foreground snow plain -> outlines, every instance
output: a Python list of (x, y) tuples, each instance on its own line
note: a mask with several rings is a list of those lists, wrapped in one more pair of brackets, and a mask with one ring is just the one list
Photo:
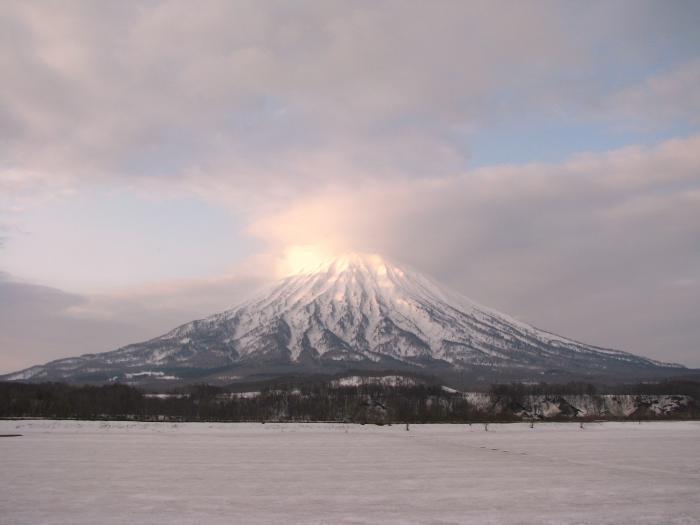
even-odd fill
[(700, 422), (586, 423), (582, 431), (577, 423), (514, 424), (468, 425), (411, 425), (409, 432), (401, 425), (383, 427), (336, 424), (158, 423), (59, 421), (0, 421), (0, 434), (23, 434), (19, 437), (0, 438), (0, 523), (130, 524), (135, 523), (355, 523), (549, 523), (700, 523)]

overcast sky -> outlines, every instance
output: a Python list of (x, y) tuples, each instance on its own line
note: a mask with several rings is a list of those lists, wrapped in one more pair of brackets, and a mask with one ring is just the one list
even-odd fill
[(293, 270), (296, 263), (344, 251), (377, 252), (422, 271), (467, 296), (544, 329), (590, 343), (700, 368), (700, 3), (693, 1), (538, 2), (282, 1), (7, 2), (0, 9), (0, 374), (65, 356), (106, 350), (159, 335), (180, 323), (231, 307), (260, 285)]

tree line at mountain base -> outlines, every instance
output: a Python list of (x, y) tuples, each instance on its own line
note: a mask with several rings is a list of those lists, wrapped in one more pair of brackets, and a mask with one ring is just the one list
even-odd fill
[[(151, 421), (327, 421), (388, 424), (393, 423), (461, 423), (488, 421), (619, 419), (700, 418), (700, 409), (694, 401), (700, 397), (700, 381), (670, 381), (656, 384), (624, 385), (609, 388), (603, 393), (597, 392), (595, 386), (583, 383), (523, 385), (495, 385), (486, 393), (464, 394), (438, 385), (424, 384), (380, 384), (369, 382), (344, 387), (329, 381), (300, 384), (268, 385), (259, 391), (235, 392), (230, 389), (203, 384), (184, 387), (168, 394), (150, 394), (128, 385), (114, 384), (101, 386), (58, 383), (0, 383), (0, 418), (111, 419), (123, 419)], [(613, 403), (635, 403), (633, 411), (623, 416), (606, 413), (606, 404)], [(659, 396), (666, 396), (666, 401), (676, 404), (671, 412), (660, 414), (654, 411)], [(575, 406), (578, 401), (589, 407), (586, 413)]]

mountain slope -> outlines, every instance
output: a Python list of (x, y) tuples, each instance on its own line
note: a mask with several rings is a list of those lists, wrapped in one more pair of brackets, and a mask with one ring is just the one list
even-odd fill
[(240, 306), (214, 316), (185, 324), (160, 337), (110, 352), (60, 360), (9, 375), (3, 379), (74, 379), (78, 378), (161, 379), (197, 375), (198, 371), (227, 370), (231, 379), (230, 370), (263, 372), (281, 367), (303, 370), (329, 370), (351, 366), (375, 368), (410, 367), (422, 369), (512, 371), (534, 374), (555, 370), (592, 374), (603, 372), (681, 368), (619, 351), (587, 345), (540, 330), (445, 290), (418, 273), (400, 268), (375, 255), (350, 254), (332, 260), (315, 269), (287, 278)]

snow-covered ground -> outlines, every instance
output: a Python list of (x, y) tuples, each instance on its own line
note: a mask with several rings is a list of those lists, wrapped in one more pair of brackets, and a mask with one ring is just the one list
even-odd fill
[(192, 523), (547, 523), (700, 523), (700, 422), (666, 422), (585, 424), (583, 431), (574, 423), (508, 424), (475, 425), (422, 425), (381, 427), (334, 424), (197, 424), (41, 421), (0, 421), (0, 434), (24, 434), (20, 437), (0, 437), (0, 524), (69, 523), (73, 524)]

